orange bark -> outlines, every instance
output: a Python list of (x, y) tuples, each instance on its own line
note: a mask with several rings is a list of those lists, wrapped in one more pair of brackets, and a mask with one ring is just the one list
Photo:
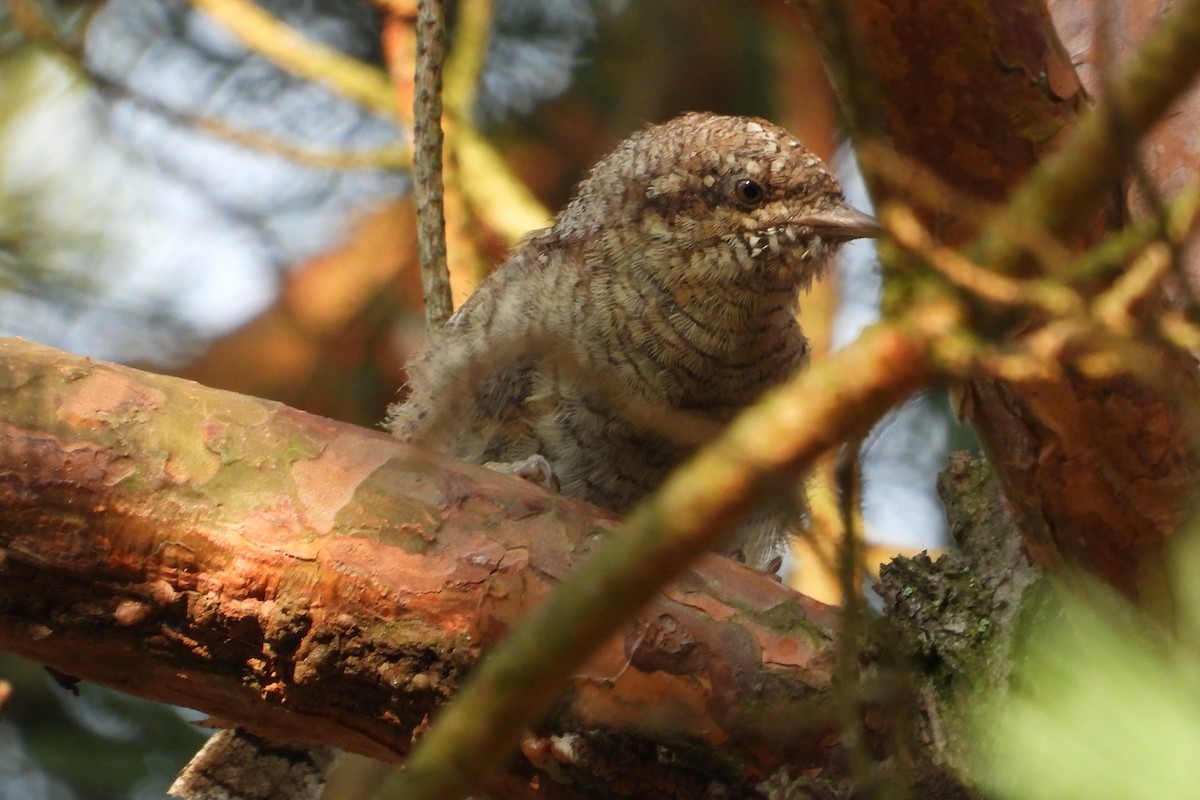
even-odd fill
[[(17, 340), (5, 340), (0, 368), (5, 394), (0, 430), (0, 646), (74, 676), (149, 698), (194, 707), (268, 737), (330, 744), (390, 761), (401, 758), (431, 710), (450, 694), (463, 671), (574, 566), (613, 521), (594, 508), (487, 470), (429, 455), (386, 436), (189, 382), (96, 362)], [(781, 765), (818, 766), (829, 762), (832, 611), (730, 561), (711, 556), (644, 611), (572, 680), (567, 697), (541, 734), (578, 733), (570, 748), (553, 739), (528, 739), (525, 755), (560, 772), (604, 773), (605, 742), (656, 742), (677, 754), (674, 767), (665, 767), (652, 744), (643, 763), (623, 764), (622, 780), (635, 795), (639, 779), (672, 780), (697, 769), (711, 772), (718, 747), (730, 781), (754, 780)]]
[[(1044, 562), (1062, 560), (1079, 565), (1146, 602), (1160, 592), (1162, 542), (1176, 524), (1190, 488), (1194, 457), (1187, 446), (1187, 431), (1173, 401), (1200, 393), (1200, 384), (1193, 360), (1164, 351), (1159, 371), (1172, 385), (1150, 388), (1126, 376), (1100, 381), (1069, 374), (1061, 380), (1018, 384), (981, 379), (966, 385), (961, 410), (981, 436), (1032, 553)], [(950, 186), (985, 203), (1002, 203), (1041, 158), (1055, 149), (1086, 102), (1084, 89), (1041, 1), (941, 4), (888, 0), (855, 0), (850, 6), (868, 66), (884, 136), (895, 151), (924, 165)], [(1079, 209), (1077, 249), (1096, 243), (1115, 218), (1119, 186), (1108, 197), (1095, 199), (1095, 209)], [(963, 245), (976, 234), (978, 222), (966, 214), (929, 214), (930, 225), (948, 244)], [(893, 196), (902, 196), (903, 188), (892, 186)]]

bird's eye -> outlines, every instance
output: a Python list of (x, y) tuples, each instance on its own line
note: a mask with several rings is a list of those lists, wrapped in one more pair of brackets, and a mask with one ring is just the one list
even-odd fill
[(762, 184), (750, 179), (740, 179), (735, 185), (735, 195), (740, 202), (748, 206), (756, 206), (762, 203), (766, 196), (766, 192)]

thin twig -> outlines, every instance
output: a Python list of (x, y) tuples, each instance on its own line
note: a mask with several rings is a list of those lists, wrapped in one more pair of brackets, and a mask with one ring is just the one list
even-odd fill
[[(960, 189), (923, 163), (876, 141), (866, 141), (857, 146), (859, 160), (864, 170), (883, 183), (895, 194), (900, 192), (911, 204), (954, 220), (964, 221), (975, 232), (983, 230), (1003, 208), (1003, 204), (982, 199)], [(1047, 271), (1072, 259), (1072, 252), (1063, 242), (1032, 221), (1014, 232), (1020, 243), (1025, 246)]]
[(1158, 324), (1158, 331), (1165, 340), (1182, 349), (1196, 353), (1200, 353), (1200, 327), (1187, 320), (1183, 314), (1175, 310), (1168, 310), (1162, 314)]
[(858, 522), (861, 506), (861, 439), (846, 442), (837, 462), (836, 478), (842, 534), (838, 560), (838, 575), (842, 596), (842, 624), (838, 634), (835, 665), (835, 688), (842, 747), (852, 775), (860, 786), (871, 778), (872, 759), (868, 749), (861, 714), (861, 672), (859, 668), (860, 642), (863, 633), (862, 580), (862, 541)]
[(486, 59), (493, 12), (491, 0), (466, 0), (458, 5), (458, 18), (454, 35), (455, 46), (446, 63), (445, 74), (445, 102), (447, 113), (460, 122), (468, 122), (477, 93), (480, 77)]
[(799, 474), (819, 456), (849, 436), (862, 435), (887, 409), (933, 378), (929, 345), (962, 319), (959, 314), (930, 306), (916, 306), (908, 319), (873, 326), (858, 341), (799, 375), (734, 422), (723, 435), (670, 477), (657, 493), (634, 511), (622, 529), (603, 541), (583, 566), (477, 667), (452, 703), (445, 707), (390, 787), (390, 797), (426, 800), (458, 798), (482, 786), (490, 774), (505, 762), (523, 732), (543, 716), (561, 690), (562, 683), (645, 602), (703, 552), (719, 547), (740, 517), (770, 490), (769, 473)]
[(444, 0), (419, 0), (416, 27), (417, 44), (414, 101), (414, 193), (416, 201), (418, 228), (418, 248), (428, 328), (433, 331), (441, 328), (449, 318), (453, 310), (447, 261), (442, 175), (443, 158), (442, 103), (442, 81), (445, 56), (445, 15)]
[(1148, 246), (1105, 292), (1098, 296), (1091, 304), (1091, 316), (1111, 332), (1123, 335), (1133, 335), (1137, 321), (1133, 308), (1141, 301), (1155, 293), (1172, 267), (1172, 248), (1166, 242), (1158, 241)]
[(1064, 282), (1078, 285), (1106, 277), (1136, 257), (1138, 252), (1154, 241), (1163, 238), (1174, 251), (1183, 248), (1191, 237), (1200, 219), (1200, 180), (1195, 180), (1177, 193), (1167, 204), (1164, 213), (1165, 224), (1161, 224), (1157, 218), (1144, 219), (1111, 234), (1104, 240), (1070, 262), (1066, 262), (1058, 277)]
[(13, 22), (27, 38), (44, 48), (77, 77), (91, 84), (100, 92), (116, 96), (179, 125), (194, 129), (244, 148), (287, 159), (296, 163), (324, 169), (407, 169), (411, 167), (411, 154), (409, 146), (402, 142), (375, 148), (353, 150), (325, 149), (313, 144), (295, 144), (264, 133), (237, 127), (217, 118), (177, 109), (93, 70), (83, 61), (81, 46), (65, 41), (42, 16), (37, 4), (28, 0), (7, 0)]
[(394, 106), (392, 88), (384, 71), (341, 53), (306, 36), (249, 0), (191, 0), (192, 4), (214, 17), (249, 48), (291, 73), (318, 82), (380, 114), (391, 114)]
[(907, 206), (889, 204), (882, 209), (879, 216), (885, 229), (897, 245), (922, 259), (923, 263), (937, 272), (956, 286), (991, 302), (1008, 306), (1032, 306), (1054, 315), (1070, 315), (1083, 309), (1083, 300), (1068, 287), (1046, 280), (1018, 280), (990, 270), (973, 262), (960, 251), (939, 245)]
[(1121, 145), (1126, 139), (1113, 137), (1113, 118), (1120, 118), (1126, 137), (1140, 138), (1165, 114), (1173, 102), (1192, 85), (1200, 64), (1200, 0), (1184, 0), (1167, 13), (1138, 49), (1121, 75), (1114, 78), (1108, 91), (1093, 112), (1084, 116), (1058, 149), (1043, 160), (1013, 194), (1003, 215), (978, 239), (971, 251), (975, 260), (1004, 273), (1019, 269), (1027, 252), (1016, 233), (1031, 220), (1037, 220), (1043, 228), (1054, 235), (1064, 235), (1081, 222), (1129, 168), (1128, 154)]
[[(995, 304), (1036, 309), (1048, 314), (1050, 322), (1019, 345), (1018, 349), (1002, 353), (977, 342), (968, 349), (973, 354), (953, 359), (953, 371), (964, 375), (977, 365), (986, 373), (1015, 382), (1062, 379), (1061, 364), (1056, 363), (1068, 345), (1089, 345), (1109, 335), (1131, 337), (1138, 321), (1134, 308), (1155, 294), (1173, 265), (1173, 256), (1190, 238), (1200, 216), (1200, 180), (1189, 185), (1161, 209), (1159, 217), (1117, 232), (1069, 264), (1055, 280), (1047, 278), (1020, 279), (997, 273), (978, 265), (961, 252), (939, 245), (910, 208), (894, 202), (882, 208), (878, 216), (890, 238), (902, 249), (914, 255), (956, 287)], [(1177, 309), (1169, 309), (1150, 323), (1164, 342), (1181, 349), (1195, 351), (1200, 340), (1200, 328)], [(1115, 361), (1111, 348), (1094, 349), (1071, 358), (1082, 373), (1106, 378), (1129, 370)], [(1100, 278), (1112, 279), (1111, 285), (1088, 303), (1070, 284), (1072, 279), (1086, 285)], [(1126, 262), (1131, 263), (1113, 277)]]

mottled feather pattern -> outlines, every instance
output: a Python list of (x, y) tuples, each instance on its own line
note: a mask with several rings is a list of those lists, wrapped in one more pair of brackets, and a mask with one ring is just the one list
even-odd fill
[[(871, 219), (846, 206), (837, 182), (818, 159), (784, 130), (764, 120), (693, 113), (634, 134), (593, 168), (551, 228), (533, 234), (485, 281), (409, 368), (410, 398), (393, 408), (390, 424), (396, 435), (475, 462), (518, 462), (536, 454), (547, 458), (564, 493), (624, 512), (653, 489), (676, 466), (739, 411), (805, 364), (809, 347), (794, 314), (795, 300), (843, 241), (871, 233)], [(729, 550), (759, 565), (778, 551), (803, 504), (783, 503), (781, 508), (761, 515), (739, 534)]]

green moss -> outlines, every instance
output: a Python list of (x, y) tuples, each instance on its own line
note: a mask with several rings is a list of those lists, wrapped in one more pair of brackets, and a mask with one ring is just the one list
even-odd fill
[(1021, 538), (1009, 518), (987, 463), (983, 460), (963, 453), (953, 455), (938, 484), (956, 548), (934, 561), (926, 555), (896, 559), (882, 569), (879, 591), (885, 602), (885, 618), (880, 622), (881, 641), (891, 642), (901, 656), (916, 663), (911, 675), (932, 693), (928, 711), (939, 716), (945, 749), (937, 757), (945, 763), (954, 763), (970, 743), (969, 699), (980, 695), (1003, 696), (1009, 691), (1015, 650), (1028, 621), (1046, 613), (1046, 578), (1028, 563), (1022, 549)]
[(948, 686), (960, 676), (976, 674), (978, 659), (986, 657), (988, 644), (995, 630), (992, 618), (995, 593), (973, 571), (971, 565), (955, 554), (944, 555), (936, 562), (922, 554), (912, 558), (898, 558), (883, 568), (882, 577), (887, 589), (888, 618), (896, 624), (896, 631), (904, 651), (919, 661), (923, 672), (937, 684)]
[(740, 609), (755, 620), (757, 624), (774, 631), (794, 636), (803, 635), (809, 642), (816, 643), (824, 640), (827, 636), (825, 629), (812, 621), (810, 612), (800, 596), (795, 596), (766, 610), (756, 609)]
[[(440, 508), (413, 498), (412, 482), (424, 479), (441, 483), (441, 476), (434, 468), (414, 462), (403, 462), (397, 459), (390, 459), (377, 468), (364, 480), (360, 482), (351, 499), (336, 514), (336, 523), (340, 529), (400, 548), (409, 553), (420, 554), (426, 552), (435, 540), (441, 517)], [(410, 520), (403, 526), (395, 526), (394, 519)]]

